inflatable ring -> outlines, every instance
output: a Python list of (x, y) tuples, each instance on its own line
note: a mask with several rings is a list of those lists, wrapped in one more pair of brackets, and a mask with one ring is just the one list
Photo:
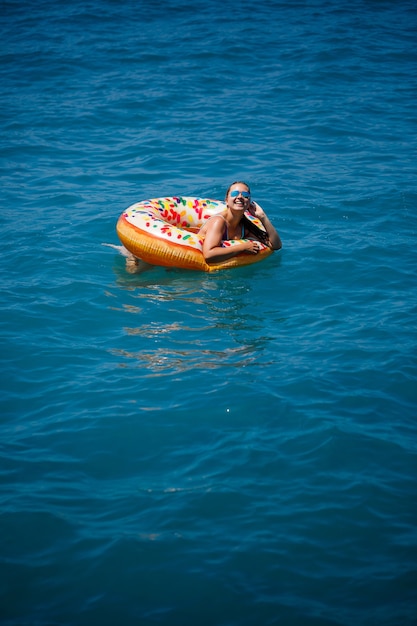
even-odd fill
[[(268, 246), (260, 243), (260, 252), (255, 255), (244, 252), (224, 261), (207, 264), (202, 251), (203, 239), (198, 236), (198, 231), (207, 219), (225, 209), (225, 203), (217, 200), (188, 197), (165, 197), (142, 201), (132, 205), (119, 217), (116, 228), (118, 236), (125, 248), (136, 257), (150, 264), (209, 272), (256, 263), (273, 253)], [(244, 214), (259, 227), (264, 230), (260, 221), (248, 212)], [(232, 247), (242, 240), (222, 241), (223, 246)]]

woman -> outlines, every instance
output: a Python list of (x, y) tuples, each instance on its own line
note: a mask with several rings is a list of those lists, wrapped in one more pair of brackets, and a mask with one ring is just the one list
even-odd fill
[[(246, 183), (238, 181), (231, 184), (226, 193), (226, 210), (208, 219), (198, 233), (204, 238), (203, 249), (204, 258), (208, 263), (224, 261), (242, 252), (256, 254), (260, 251), (259, 240), (273, 249), (278, 250), (283, 246), (279, 235), (269, 220), (263, 209), (255, 202), (251, 200), (250, 188)], [(249, 212), (261, 221), (266, 231), (266, 234), (251, 223), (244, 215), (245, 211)], [(248, 239), (231, 247), (222, 247), (222, 241), (236, 239)]]

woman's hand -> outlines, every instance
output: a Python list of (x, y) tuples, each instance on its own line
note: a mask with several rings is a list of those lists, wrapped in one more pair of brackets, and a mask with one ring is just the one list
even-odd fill
[(262, 221), (262, 220), (266, 215), (264, 211), (260, 205), (254, 201), (252, 201), (249, 207), (249, 210), (252, 215)]
[(245, 243), (245, 251), (250, 253), (253, 254), (258, 254), (258, 253), (261, 249), (261, 245), (258, 241), (254, 240), (247, 240)]

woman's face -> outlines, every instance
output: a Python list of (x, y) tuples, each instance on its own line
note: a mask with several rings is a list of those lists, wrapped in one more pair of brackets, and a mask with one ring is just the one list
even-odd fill
[(227, 207), (234, 210), (241, 210), (243, 211), (248, 209), (251, 201), (250, 196), (250, 191), (248, 186), (243, 183), (237, 183), (232, 185), (228, 193), (226, 201)]

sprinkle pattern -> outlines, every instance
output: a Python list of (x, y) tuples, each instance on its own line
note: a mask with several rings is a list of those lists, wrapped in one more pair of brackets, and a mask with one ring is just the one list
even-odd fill
[(157, 238), (184, 245), (201, 250), (203, 241), (194, 231), (198, 230), (210, 217), (224, 210), (225, 204), (220, 201), (208, 199), (185, 197), (166, 197), (147, 200), (134, 204), (125, 211), (124, 216), (129, 223)]

